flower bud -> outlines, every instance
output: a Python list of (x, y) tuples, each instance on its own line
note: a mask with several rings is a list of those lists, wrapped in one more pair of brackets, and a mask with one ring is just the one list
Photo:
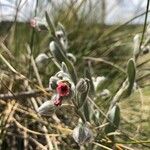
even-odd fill
[(150, 49), (150, 46), (142, 46), (141, 49), (142, 49), (142, 53), (145, 54), (149, 53)]
[(67, 66), (63, 61), (61, 66), (62, 70), (62, 71), (68, 74), (69, 72)]
[(59, 80), (60, 79), (54, 76), (52, 76), (49, 80), (49, 87), (51, 90), (55, 90), (57, 86), (57, 83)]
[(38, 66), (43, 66), (43, 65), (47, 60), (48, 59), (50, 58), (44, 53), (40, 53), (36, 58), (35, 61)]
[(62, 30), (58, 30), (58, 32), (57, 30), (55, 34), (56, 36), (59, 40), (64, 50), (66, 50), (68, 47), (68, 42), (67, 38), (65, 34)]
[(84, 125), (78, 125), (78, 126), (74, 128), (73, 133), (72, 135), (76, 143), (78, 143), (80, 145), (87, 143), (92, 141), (93, 137), (93, 134), (91, 130)]
[(57, 32), (55, 33), (57, 38), (60, 39), (64, 37), (64, 34), (62, 30), (57, 30), (59, 31), (55, 31)]
[(55, 112), (56, 108), (55, 104), (54, 106), (54, 101), (52, 100), (48, 101), (47, 101), (42, 104), (38, 109), (37, 112), (41, 115), (50, 115)]
[(87, 91), (87, 86), (88, 88), (87, 83), (82, 77), (77, 84), (76, 86), (76, 90), (81, 93), (83, 93)]

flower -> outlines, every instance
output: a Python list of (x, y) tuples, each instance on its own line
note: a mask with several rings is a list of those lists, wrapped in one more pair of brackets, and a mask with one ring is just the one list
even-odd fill
[(59, 96), (55, 98), (57, 99), (54, 100), (54, 105), (57, 106), (61, 106), (62, 102), (62, 97)]
[(56, 90), (60, 97), (61, 95), (61, 97), (68, 96), (70, 93), (70, 89), (69, 85), (65, 82), (60, 81), (58, 84), (57, 88), (56, 89)]

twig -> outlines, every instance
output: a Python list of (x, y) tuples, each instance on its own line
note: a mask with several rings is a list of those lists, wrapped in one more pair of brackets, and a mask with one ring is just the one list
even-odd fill
[(101, 58), (85, 57), (84, 58), (85, 60), (89, 60), (97, 62), (101, 62), (115, 68), (121, 72), (126, 74), (125, 70), (120, 67), (117, 65), (109, 61), (105, 60)]
[(0, 94), (0, 99), (7, 100), (14, 99), (18, 100), (21, 99), (34, 97), (38, 97), (46, 93), (47, 95), (51, 95), (50, 89), (48, 88), (43, 89), (45, 90), (39, 90), (29, 91), (17, 93), (9, 94), (11, 93), (7, 94)]
[(123, 145), (121, 144), (116, 144), (116, 147), (120, 146), (118, 147), (123, 148), (125, 148), (127, 150), (135, 150), (131, 148)]
[(30, 136), (29, 139), (36, 144), (39, 148), (43, 150), (47, 150), (47, 148), (40, 143), (35, 139)]
[(114, 150), (110, 148), (99, 143), (95, 142), (92, 143), (104, 149), (105, 150)]
[(38, 69), (36, 65), (35, 61), (31, 52), (31, 49), (27, 43), (26, 45), (26, 49), (27, 47), (28, 54), (30, 54), (31, 63), (34, 70), (34, 72), (38, 81), (39, 85), (39, 86), (43, 88), (42, 82), (40, 77)]
[(43, 135), (41, 136), (45, 135), (50, 136), (56, 136), (54, 137), (62, 136), (59, 134), (51, 134), (43, 132), (39, 132), (31, 130), (22, 125), (14, 118), (12, 120), (17, 126), (18, 127), (23, 130), (29, 133), (31, 133), (37, 135)]

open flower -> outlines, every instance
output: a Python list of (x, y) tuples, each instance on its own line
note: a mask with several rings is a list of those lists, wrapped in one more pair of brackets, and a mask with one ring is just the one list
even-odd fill
[(68, 96), (70, 93), (70, 86), (66, 83), (68, 82), (59, 82), (57, 87), (56, 90), (60, 97), (61, 95), (61, 97)]

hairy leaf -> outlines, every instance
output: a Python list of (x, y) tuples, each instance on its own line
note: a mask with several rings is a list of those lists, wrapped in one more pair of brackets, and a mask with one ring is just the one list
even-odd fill
[(113, 132), (117, 129), (118, 129), (120, 121), (120, 109), (118, 105), (113, 106), (115, 107), (111, 107), (113, 108), (109, 111), (108, 116), (108, 124), (105, 128), (105, 132), (108, 133)]
[(127, 72), (129, 84), (127, 91), (127, 95), (128, 97), (131, 93), (134, 85), (136, 73), (136, 69), (134, 59), (131, 58), (128, 62)]

